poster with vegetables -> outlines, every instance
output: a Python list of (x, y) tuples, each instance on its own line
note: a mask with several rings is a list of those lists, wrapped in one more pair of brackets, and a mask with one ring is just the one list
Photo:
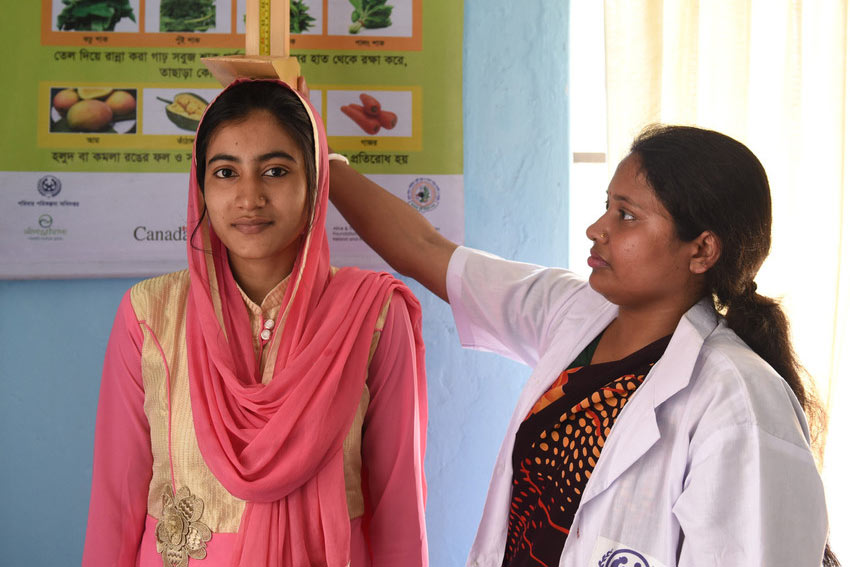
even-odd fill
[(63, 31), (90, 31), (97, 32), (138, 31), (138, 24), (139, 0), (74, 0), (53, 0), (53, 14), (56, 18), (51, 18), (53, 29)]
[[(12, 87), (0, 91), (4, 135), (0, 149), (0, 278), (144, 276), (185, 268), (185, 245), (192, 228), (185, 226), (186, 194), (195, 132), (204, 110), (221, 89), (202, 62), (205, 57), (240, 53), (245, 39), (245, 0), (36, 0), (17, 4), (16, 21), (0, 39), (0, 47), (17, 56), (6, 60)], [(325, 123), (331, 147), (347, 156), (355, 167), (417, 208), (449, 238), (463, 241), (462, 119), (461, 114), (462, 2), (448, 0), (290, 0), (291, 48), (310, 84), (310, 100)], [(387, 269), (332, 207), (327, 221), (333, 263)]]
[(117, 89), (109, 87), (51, 87), (50, 132), (87, 132), (136, 133), (136, 101), (137, 91), (133, 89)]
[(159, 21), (159, 32), (205, 32), (216, 27), (216, 2), (212, 0), (160, 0)]

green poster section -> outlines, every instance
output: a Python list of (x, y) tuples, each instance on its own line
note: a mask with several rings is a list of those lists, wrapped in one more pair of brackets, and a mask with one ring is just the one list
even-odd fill
[[(44, 30), (56, 19), (49, 2), (17, 2), (14, 22), (7, 22), (0, 43), (6, 58), (3, 68), (5, 87), (0, 92), (3, 137), (0, 141), (0, 172), (119, 172), (174, 173), (187, 171), (193, 137), (191, 122), (168, 116), (167, 104), (180, 92), (200, 93), (206, 101), (220, 88), (205, 69), (200, 57), (237, 53), (235, 48), (147, 45), (156, 34), (137, 33), (138, 45), (108, 46), (108, 32), (67, 33), (67, 45), (61, 45), (65, 32)], [(462, 174), (462, 122), (461, 111), (463, 3), (452, 0), (425, 0), (411, 4), (421, 10), (421, 49), (388, 50), (374, 45), (392, 45), (392, 40), (363, 42), (364, 49), (293, 49), (312, 91), (311, 98), (326, 118), (331, 146), (353, 158), (361, 172), (403, 174), (426, 172), (436, 174)], [(407, 129), (372, 136), (363, 131), (352, 132), (341, 117), (338, 100), (357, 102), (358, 93), (382, 93), (399, 104), (399, 126)], [(103, 104), (91, 103), (82, 118), (76, 116), (75, 131), (57, 107), (62, 107), (60, 91), (70, 89), (101, 103), (110, 101), (96, 89), (126, 92), (111, 101), (120, 110), (132, 107), (129, 97), (135, 98), (135, 109), (107, 123), (101, 130), (85, 130), (101, 127), (97, 114)], [(227, 41), (236, 45), (245, 37), (234, 33)], [(312, 46), (322, 43), (322, 37), (312, 37)]]

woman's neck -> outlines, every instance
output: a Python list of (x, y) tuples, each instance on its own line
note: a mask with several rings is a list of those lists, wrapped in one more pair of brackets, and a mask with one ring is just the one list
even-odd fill
[(594, 353), (592, 363), (608, 362), (621, 359), (674, 332), (682, 316), (693, 304), (686, 305), (672, 306), (666, 309), (636, 310), (621, 307), (616, 318), (604, 331), (601, 340)]
[(247, 260), (243, 259), (237, 260), (231, 259), (231, 268), (234, 278), (244, 292), (255, 304), (260, 305), (271, 290), (290, 274), (295, 259), (286, 262), (270, 262), (266, 260)]

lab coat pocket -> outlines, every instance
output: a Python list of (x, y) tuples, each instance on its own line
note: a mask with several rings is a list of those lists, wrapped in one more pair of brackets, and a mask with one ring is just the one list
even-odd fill
[(600, 536), (599, 535), (596, 542), (587, 567), (667, 567), (663, 563), (648, 554), (636, 549), (634, 545), (625, 544)]

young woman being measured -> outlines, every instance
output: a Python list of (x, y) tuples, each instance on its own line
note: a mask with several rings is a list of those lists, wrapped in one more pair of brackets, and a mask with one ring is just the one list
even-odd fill
[(427, 408), (420, 308), (409, 290), (387, 274), (330, 266), (325, 224), (328, 189), (328, 152), (323, 124), (309, 102), (281, 82), (244, 80), (233, 83), (210, 105), (198, 129), (188, 197), (188, 269), (141, 282), (124, 295), (106, 352), (97, 419), (91, 502), (83, 561), (84, 566), (302, 566), (355, 567), (427, 564), (424, 459)]

